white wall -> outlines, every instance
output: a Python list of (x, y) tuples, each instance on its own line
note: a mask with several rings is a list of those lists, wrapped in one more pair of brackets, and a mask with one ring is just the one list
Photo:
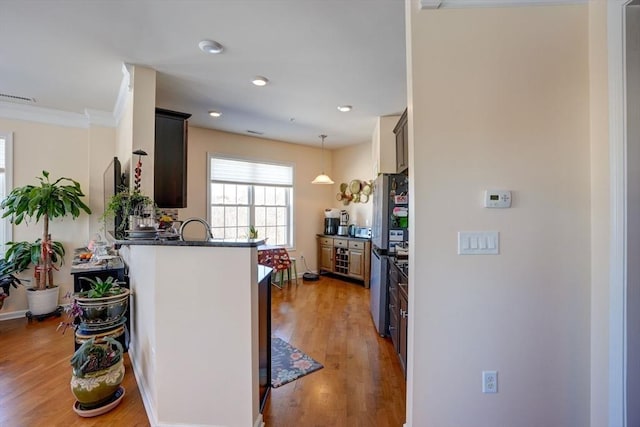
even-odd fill
[[(409, 63), (410, 193), (415, 195), (412, 211), (409, 319), (409, 337), (408, 426), (589, 426), (590, 302), (590, 145), (587, 5), (571, 6), (469, 9), (419, 10), (419, 1), (408, 1)], [(495, 230), (500, 232), (500, 256), (456, 256), (456, 233), (461, 230)], [(481, 197), (485, 188), (504, 188), (513, 191), (512, 209), (492, 210), (482, 208)], [(481, 394), (481, 370), (499, 370), (499, 394)]]
[[(39, 185), (38, 177), (44, 169), (50, 172), (50, 178), (68, 177), (78, 181), (86, 196), (85, 201), (94, 212), (101, 207), (94, 205), (95, 199), (92, 195), (92, 187), (90, 183), (89, 130), (0, 118), (0, 130), (13, 132), (14, 151), (13, 186), (17, 187), (30, 184)], [(89, 238), (90, 220), (89, 215), (82, 213), (75, 221), (70, 218), (51, 220), (50, 229), (53, 239), (62, 243), (67, 253), (64, 264), (59, 271), (54, 271), (54, 282), (61, 286), (59, 294), (61, 303), (65, 302), (64, 295), (73, 289), (73, 279), (69, 272), (74, 248), (85, 246)], [(1, 315), (3, 317), (22, 316), (27, 309), (26, 292), (24, 287), (11, 290), (11, 296), (5, 300)], [(20, 226), (13, 226), (13, 241), (33, 241), (42, 236), (42, 222), (27, 224), (23, 222)], [(32, 279), (34, 270), (30, 269), (19, 275), (21, 278)], [(103, 132), (97, 128), (91, 130), (97, 133)]]
[[(302, 274), (304, 265), (299, 258), (300, 254), (304, 255), (309, 269), (316, 270), (316, 233), (321, 233), (323, 229), (325, 208), (332, 206), (335, 194), (331, 185), (314, 185), (310, 183), (321, 170), (320, 153), (320, 148), (291, 144), (277, 141), (189, 126), (188, 132), (188, 207), (179, 211), (179, 217), (183, 220), (190, 217), (207, 217), (206, 195), (208, 182), (206, 174), (207, 168), (207, 153), (218, 153), (234, 157), (288, 163), (294, 165), (294, 242), (295, 248), (291, 251), (291, 255), (298, 258), (297, 263), (298, 272)], [(324, 170), (331, 176), (333, 172), (330, 151), (325, 149)]]
[[(240, 427), (253, 425), (259, 418), (258, 377), (258, 288), (256, 248), (238, 247), (133, 246), (122, 249), (131, 269), (131, 287), (133, 291), (132, 360), (143, 394), (152, 425), (166, 426), (187, 425)], [(182, 297), (176, 299), (176, 289), (180, 290)]]
[(610, 223), (610, 183), (608, 127), (608, 113), (607, 32), (607, 3), (595, 1), (589, 3), (589, 45), (591, 152), (591, 320), (591, 343), (590, 347), (591, 361), (590, 377), (591, 383), (591, 427), (608, 426), (608, 411), (609, 361), (608, 357), (609, 341), (609, 259), (610, 241), (609, 237)]
[[(370, 154), (371, 150), (371, 143), (363, 143), (334, 150), (332, 153), (333, 165), (333, 175), (330, 176), (334, 181), (333, 189), (336, 196), (340, 189), (340, 183), (348, 184), (355, 179), (362, 181), (372, 181), (376, 178), (372, 171), (373, 168)], [(344, 202), (339, 201), (334, 197), (332, 203), (333, 207), (347, 211), (350, 216), (350, 223), (362, 226), (371, 226), (372, 212), (372, 200), (369, 200), (365, 203), (355, 203), (351, 202), (345, 205)]]

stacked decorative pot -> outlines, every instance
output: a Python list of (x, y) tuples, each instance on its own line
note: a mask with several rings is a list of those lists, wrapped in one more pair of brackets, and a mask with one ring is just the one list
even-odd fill
[(74, 409), (79, 415), (87, 417), (99, 415), (110, 410), (120, 402), (125, 391), (120, 385), (124, 377), (125, 370), (123, 362), (124, 352), (123, 347), (118, 341), (124, 334), (125, 313), (127, 309), (130, 291), (121, 287), (121, 294), (97, 298), (89, 298), (80, 293), (75, 296), (75, 302), (77, 306), (78, 316), (80, 322), (75, 333), (75, 338), (78, 348), (72, 359), (73, 370), (71, 384), (72, 391), (77, 400)]

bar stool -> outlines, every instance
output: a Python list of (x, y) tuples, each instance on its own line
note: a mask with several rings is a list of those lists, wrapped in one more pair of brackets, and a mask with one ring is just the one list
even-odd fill
[(297, 273), (297, 269), (296, 258), (294, 257), (289, 257), (290, 261), (290, 265), (288, 269), (287, 270), (287, 278), (290, 284), (291, 282), (291, 276), (293, 270), (293, 276), (295, 280), (296, 286), (298, 286)]
[(288, 275), (288, 280), (290, 284), (290, 277), (289, 273), (291, 268), (291, 260), (286, 249), (284, 248), (277, 248), (272, 250), (272, 267), (275, 271), (274, 278), (275, 278), (279, 275), (279, 285), (275, 285), (281, 289), (283, 288), (284, 272), (287, 271)]

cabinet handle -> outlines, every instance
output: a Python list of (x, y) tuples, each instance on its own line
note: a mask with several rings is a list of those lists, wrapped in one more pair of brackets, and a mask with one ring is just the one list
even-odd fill
[(400, 314), (402, 318), (408, 318), (408, 311), (407, 311), (400, 309)]
[(395, 309), (395, 305), (393, 304), (389, 304), (389, 309), (391, 310)]
[(389, 328), (390, 332), (397, 329), (395, 328), (397, 327), (392, 326), (389, 326)]
[(389, 287), (389, 291), (391, 292), (395, 292), (396, 290), (395, 286), (391, 286), (393, 287)]

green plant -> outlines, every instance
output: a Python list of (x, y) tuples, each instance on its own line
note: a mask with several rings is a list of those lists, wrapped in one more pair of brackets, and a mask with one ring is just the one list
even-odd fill
[(52, 279), (53, 258), (52, 254), (56, 253), (56, 244), (61, 246), (61, 244), (52, 242), (49, 230), (49, 220), (70, 215), (74, 219), (78, 217), (82, 211), (91, 214), (91, 209), (81, 200), (84, 196), (79, 183), (72, 179), (63, 177), (51, 182), (47, 171), (42, 171), (42, 177), (37, 177), (39, 185), (30, 185), (14, 188), (10, 193), (0, 204), (0, 209), (4, 210), (2, 217), (9, 218), (10, 222), (16, 225), (26, 222), (30, 219), (34, 219), (36, 223), (43, 219), (43, 233), (40, 242), (40, 256), (36, 263), (32, 257), (30, 262), (36, 265), (36, 278), (35, 289), (43, 289), (53, 286)]
[[(5, 260), (14, 265), (16, 273), (24, 271), (31, 265), (37, 265), (42, 256), (42, 242), (40, 238), (33, 242), (22, 241), (20, 242), (7, 242), (7, 250), (5, 254)], [(63, 266), (64, 260), (65, 250), (61, 242), (51, 241), (50, 250), (50, 254), (52, 266)]]
[(16, 267), (14, 264), (3, 259), (0, 259), (0, 307), (2, 306), (2, 302), (10, 295), (10, 288), (12, 287), (17, 288), (17, 285), (22, 283), (15, 275), (16, 271)]
[(103, 214), (100, 219), (103, 221), (109, 219), (119, 216), (123, 219), (120, 224), (116, 232), (122, 232), (128, 228), (128, 219), (129, 215), (133, 215), (139, 205), (152, 205), (155, 207), (154, 201), (149, 197), (137, 191), (132, 191), (127, 188), (122, 188), (121, 190), (112, 196), (108, 201)]
[(257, 239), (258, 237), (258, 231), (252, 224), (249, 228), (249, 238), (252, 239)]
[(104, 281), (99, 277), (93, 279), (86, 277), (82, 277), (79, 279), (89, 282), (91, 289), (85, 293), (87, 295), (80, 294), (89, 298), (100, 298), (108, 296), (117, 295), (123, 292), (121, 288), (120, 289), (119, 282), (114, 277), (110, 276)]
[(123, 349), (122, 345), (112, 337), (104, 337), (105, 344), (96, 344), (94, 336), (83, 343), (74, 353), (70, 361), (74, 375), (79, 378), (84, 378), (87, 374), (109, 368), (119, 361), (122, 357)]

